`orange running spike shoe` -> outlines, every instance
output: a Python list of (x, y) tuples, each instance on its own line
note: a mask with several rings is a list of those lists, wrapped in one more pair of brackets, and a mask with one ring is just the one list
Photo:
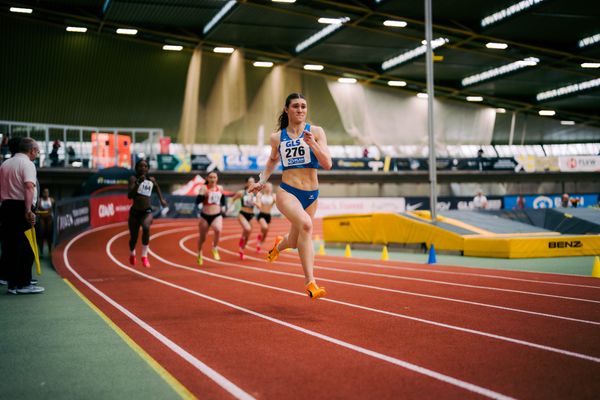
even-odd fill
[(277, 247), (282, 240), (283, 240), (283, 236), (277, 236), (274, 243), (273, 247), (269, 251), (266, 258), (268, 262), (273, 262), (278, 258), (279, 252), (278, 248)]
[(326, 292), (325, 287), (318, 287), (315, 282), (316, 281), (311, 281), (310, 283), (306, 285), (306, 290), (310, 298), (314, 300), (322, 297), (326, 296)]

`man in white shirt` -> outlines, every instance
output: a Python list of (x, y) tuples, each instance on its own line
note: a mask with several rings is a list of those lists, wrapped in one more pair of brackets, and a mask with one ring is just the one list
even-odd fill
[(486, 209), (487, 208), (487, 204), (488, 202), (486, 197), (483, 193), (482, 191), (478, 191), (475, 196), (473, 200), (473, 208), (476, 210)]
[(33, 201), (36, 196), (36, 169), (33, 162), (39, 154), (39, 147), (35, 140), (28, 138), (23, 138), (19, 144), (19, 152), (0, 166), (0, 199), (2, 203), (0, 207), (0, 220), (2, 224), (3, 238), (4, 261), (8, 269), (8, 294), (31, 294), (44, 292), (44, 288), (31, 284), (31, 269), (34, 257), (30, 246), (24, 232), (32, 227), (35, 223), (35, 214), (32, 210)]

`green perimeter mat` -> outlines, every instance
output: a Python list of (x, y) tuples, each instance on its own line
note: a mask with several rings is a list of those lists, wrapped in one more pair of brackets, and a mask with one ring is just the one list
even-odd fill
[(22, 400), (61, 399), (180, 399), (180, 395), (91, 308), (78, 296), (50, 265), (45, 257), (42, 261), (42, 276), (33, 275), (46, 290), (42, 294), (8, 295), (5, 286), (0, 286), (0, 372), (3, 384), (0, 393), (0, 399)]

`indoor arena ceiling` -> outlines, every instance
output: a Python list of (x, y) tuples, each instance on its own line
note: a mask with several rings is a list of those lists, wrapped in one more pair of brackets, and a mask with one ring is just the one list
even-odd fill
[[(83, 26), (102, 34), (115, 35), (115, 28), (131, 28), (139, 30), (134, 39), (161, 44), (180, 45), (189, 50), (199, 45), (208, 50), (216, 46), (243, 48), (247, 59), (254, 61), (267, 61), (301, 69), (306, 64), (319, 64), (325, 67), (318, 73), (329, 76), (354, 78), (363, 83), (387, 85), (389, 81), (401, 81), (407, 84), (396, 89), (415, 94), (426, 89), (425, 56), (419, 49), (424, 39), (424, 0), (299, 0), (295, 1), (247, 0), (236, 1), (216, 0), (37, 0), (1, 1), (3, 14), (9, 14), (8, 7), (29, 7), (36, 10), (19, 18), (33, 18), (54, 24)], [(600, 2), (587, 0), (433, 0), (433, 38), (436, 45), (434, 68), (436, 97), (465, 101), (467, 96), (481, 96), (483, 105), (537, 114), (541, 110), (555, 110), (554, 118), (600, 127)], [(322, 17), (345, 21), (334, 25), (318, 23)], [(491, 49), (485, 46), (490, 42), (505, 44), (506, 49)], [(397, 21), (400, 26), (385, 26), (385, 20)], [(313, 43), (302, 43), (319, 35), (324, 36)], [(330, 34), (322, 31), (329, 26)]]

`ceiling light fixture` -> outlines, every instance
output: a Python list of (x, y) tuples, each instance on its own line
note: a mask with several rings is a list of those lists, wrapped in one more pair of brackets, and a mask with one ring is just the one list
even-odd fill
[(407, 22), (403, 21), (393, 20), (385, 20), (383, 23), (384, 26), (393, 27), (398, 27), (403, 28), (407, 26)]
[(162, 49), (168, 51), (181, 51), (183, 48), (183, 46), (179, 45), (163, 45)]
[(483, 97), (479, 96), (467, 96), (466, 99), (467, 101), (472, 102), (479, 102), (483, 101)]
[(506, 113), (506, 109), (504, 108), (496, 108), (496, 113), (502, 114)]
[(322, 24), (339, 24), (345, 22), (344, 18), (346, 18), (347, 17), (339, 18), (332, 18), (322, 17), (318, 19), (318, 22)]
[(17, 13), (31, 14), (33, 11), (32, 9), (28, 8), (14, 7), (10, 7), (10, 12)]
[(324, 69), (324, 66), (322, 65), (311, 64), (307, 64), (302, 67), (306, 70), (319, 71), (320, 71)]
[(404, 81), (388, 81), (387, 85), (394, 87), (403, 87), (407, 85), (408, 84)]
[(537, 113), (541, 116), (553, 116), (557, 113), (553, 110), (541, 110)]
[(515, 14), (523, 11), (527, 9), (544, 1), (545, 0), (523, 0), (506, 8), (487, 16), (481, 20), (481, 26), (484, 27), (498, 22)]
[(71, 26), (67, 26), (66, 29), (66, 31), (70, 32), (74, 32), (83, 33), (87, 32), (87, 28), (85, 27), (79, 27)]
[(476, 74), (466, 77), (461, 81), (462, 86), (466, 86), (481, 82), (505, 74), (530, 66), (535, 66), (540, 60), (534, 57), (530, 57), (525, 59), (517, 61), (495, 68)]
[(273, 66), (273, 62), (263, 61), (255, 61), (252, 65), (256, 67), (269, 68)]
[(234, 52), (235, 50), (234, 48), (228, 47), (215, 47), (212, 52), (226, 54), (230, 54)]
[(493, 42), (489, 42), (486, 44), (486, 48), (493, 49), (499, 49), (503, 50), (507, 48), (508, 46), (508, 44), (504, 43)]
[[(422, 45), (385, 61), (381, 65), (381, 69), (385, 70), (389, 69), (405, 62), (412, 59), (420, 56), (426, 53), (427, 49), (426, 43)], [(437, 48), (449, 42), (449, 40), (445, 38), (437, 38), (431, 42), (432, 49)]]
[(296, 0), (272, 0), (272, 2), (288, 3), (295, 3)]
[(600, 33), (599, 33), (592, 36), (581, 39), (578, 43), (579, 48), (582, 48), (600, 42)]
[(581, 66), (583, 68), (600, 68), (600, 63), (593, 63), (589, 62), (587, 63), (582, 63)]
[(342, 17), (344, 18), (339, 19), (337, 23), (329, 25), (308, 38), (300, 43), (295, 47), (295, 52), (299, 53), (320, 40), (331, 34), (342, 27), (344, 23), (351, 19), (347, 17)]
[(568, 120), (564, 120), (560, 122), (562, 126), (563, 125), (571, 125), (569, 126), (575, 125), (575, 121)]
[(116, 31), (117, 34), (128, 35), (136, 35), (138, 32), (139, 31), (135, 29), (119, 28)]
[(422, 99), (426, 99), (428, 98), (428, 94), (423, 92), (419, 92), (421, 93), (417, 93), (417, 97)]
[(566, 86), (539, 93), (535, 96), (537, 101), (541, 101), (556, 97), (557, 97), (585, 90), (600, 86), (600, 77), (592, 80), (582, 82)]
[(204, 27), (203, 30), (203, 34), (205, 35), (236, 5), (236, 1), (232, 0), (230, 0), (222, 7)]
[(357, 83), (357, 79), (353, 78), (342, 77), (338, 78), (338, 80), (339, 83), (352, 84)]

